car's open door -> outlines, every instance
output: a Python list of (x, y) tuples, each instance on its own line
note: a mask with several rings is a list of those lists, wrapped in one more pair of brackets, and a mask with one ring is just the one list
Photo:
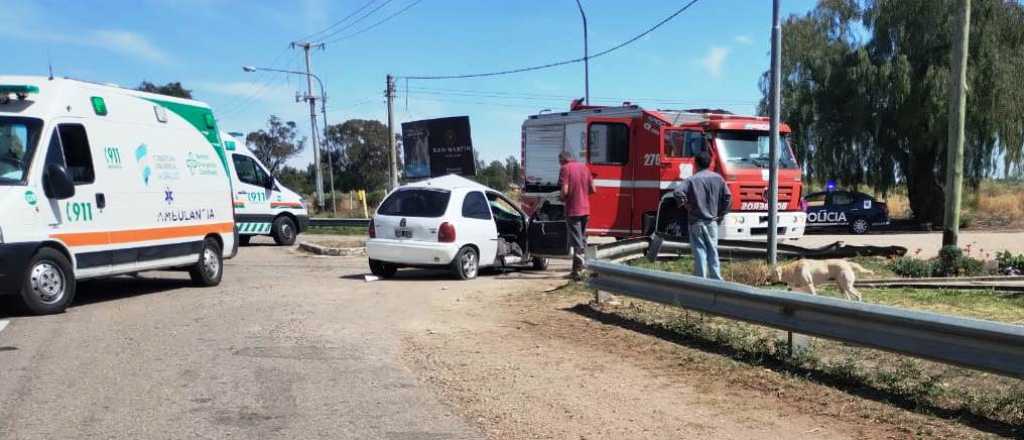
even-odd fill
[(569, 239), (568, 230), (564, 215), (564, 206), (547, 203), (538, 209), (530, 219), (528, 227), (528, 251), (532, 256), (551, 257), (569, 257)]

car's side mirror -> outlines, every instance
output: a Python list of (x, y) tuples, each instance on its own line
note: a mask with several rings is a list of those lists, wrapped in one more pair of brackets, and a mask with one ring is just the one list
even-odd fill
[(264, 182), (263, 186), (267, 189), (273, 190), (275, 186), (274, 178), (270, 177), (268, 177)]
[(48, 164), (44, 170), (43, 179), (44, 192), (47, 197), (53, 199), (62, 200), (70, 198), (75, 195), (75, 187), (72, 179), (70, 175), (64, 167), (58, 164)]

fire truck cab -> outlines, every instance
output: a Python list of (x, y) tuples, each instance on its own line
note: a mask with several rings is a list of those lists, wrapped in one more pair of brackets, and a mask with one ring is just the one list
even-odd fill
[[(725, 178), (733, 196), (731, 211), (724, 219), (720, 233), (721, 239), (763, 239), (767, 238), (769, 123), (764, 117), (734, 115), (723, 111), (692, 110), (686, 111), (648, 110), (629, 103), (616, 107), (585, 106), (574, 100), (569, 112), (532, 115), (522, 125), (522, 157), (524, 180), (522, 203), (525, 211), (544, 220), (557, 220), (561, 212), (558, 185), (559, 165), (557, 155), (564, 150), (586, 163), (593, 174), (598, 192), (591, 195), (591, 213), (588, 228), (589, 235), (624, 237), (647, 235), (657, 231), (685, 235), (686, 211), (675, 206), (671, 193), (680, 181), (696, 173), (694, 155), (707, 150), (712, 156), (711, 169)], [(790, 128), (783, 123), (780, 127), (782, 138), (779, 160), (779, 216), (777, 224), (779, 239), (803, 236), (806, 214), (800, 209), (801, 171), (786, 140)]]

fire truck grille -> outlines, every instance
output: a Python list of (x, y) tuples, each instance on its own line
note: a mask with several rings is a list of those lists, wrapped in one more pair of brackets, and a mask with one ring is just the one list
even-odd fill
[[(741, 202), (765, 202), (767, 198), (767, 185), (741, 185), (738, 196)], [(778, 193), (778, 201), (785, 202), (792, 200), (794, 189), (792, 186), (786, 186), (780, 185)]]

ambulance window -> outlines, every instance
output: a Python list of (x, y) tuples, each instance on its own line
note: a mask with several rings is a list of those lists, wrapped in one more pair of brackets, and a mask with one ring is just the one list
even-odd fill
[(59, 124), (58, 129), (66, 168), (76, 185), (89, 184), (95, 182), (95, 176), (89, 143), (84, 126), (76, 124)]
[(261, 170), (253, 159), (244, 155), (234, 154), (232, 157), (238, 178), (241, 182), (257, 186), (263, 186), (263, 174)]
[(588, 134), (589, 162), (593, 164), (627, 164), (629, 155), (629, 126), (619, 123), (594, 123), (590, 125)]
[(485, 220), (491, 220), (491, 213), (489, 205), (483, 194), (477, 191), (474, 191), (467, 194), (462, 207), (462, 216), (465, 218), (469, 218)]

